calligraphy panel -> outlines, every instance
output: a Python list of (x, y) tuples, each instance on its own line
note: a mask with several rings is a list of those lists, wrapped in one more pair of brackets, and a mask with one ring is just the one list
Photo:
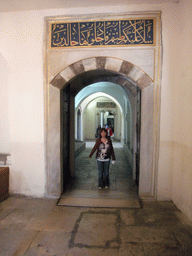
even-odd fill
[(76, 47), (107, 46), (120, 46), (135, 45), (155, 45), (154, 26), (154, 19), (140, 19), (136, 20), (124, 20), (102, 21), (74, 22), (70, 23), (51, 23), (51, 47), (54, 48)]
[(117, 105), (113, 102), (97, 102), (97, 108), (115, 108), (116, 106)]

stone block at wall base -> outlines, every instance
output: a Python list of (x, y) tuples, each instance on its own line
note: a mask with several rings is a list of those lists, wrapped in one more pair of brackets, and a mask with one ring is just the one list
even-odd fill
[(133, 167), (133, 156), (131, 151), (128, 147), (127, 144), (124, 144), (123, 147), (125, 151), (126, 155), (131, 166), (132, 169)]
[(84, 141), (75, 140), (75, 157), (77, 157), (86, 147), (86, 143), (82, 142)]
[(0, 201), (2, 201), (8, 197), (9, 197), (9, 167), (0, 167)]

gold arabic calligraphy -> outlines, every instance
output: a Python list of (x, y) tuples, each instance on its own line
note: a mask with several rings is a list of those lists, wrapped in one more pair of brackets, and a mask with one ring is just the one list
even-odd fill
[(64, 47), (87, 46), (96, 46), (103, 45), (101, 46), (114, 45), (126, 45), (133, 44), (131, 45), (150, 44), (154, 44), (153, 33), (154, 28), (153, 23), (153, 19), (145, 20), (146, 19), (142, 20), (104, 21), (88, 22), (62, 23), (52, 24), (51, 31), (51, 47)]

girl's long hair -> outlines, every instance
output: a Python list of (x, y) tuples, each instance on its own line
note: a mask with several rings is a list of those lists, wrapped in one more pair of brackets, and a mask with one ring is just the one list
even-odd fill
[(107, 131), (105, 128), (101, 128), (100, 133), (100, 140), (102, 138), (101, 135), (102, 132), (104, 131), (106, 134), (106, 138), (108, 138)]

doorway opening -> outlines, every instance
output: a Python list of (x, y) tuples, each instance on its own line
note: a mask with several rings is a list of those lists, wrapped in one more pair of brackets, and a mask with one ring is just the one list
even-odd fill
[[(97, 188), (97, 169), (94, 163), (90, 167), (88, 161), (88, 149), (94, 145), (96, 128), (99, 125), (103, 126), (106, 124), (112, 126), (113, 130), (113, 143), (119, 159), (119, 165), (118, 164), (118, 158), (116, 167), (113, 167), (113, 181), (115, 176), (120, 183), (120, 178), (125, 180), (126, 174), (129, 178), (130, 182), (126, 182), (130, 193), (130, 183), (134, 187), (135, 184), (139, 185), (139, 173), (139, 169), (136, 170), (136, 151), (139, 151), (139, 143), (140, 135), (136, 134), (140, 131), (138, 122), (137, 124), (138, 129), (135, 129), (140, 113), (137, 112), (140, 111), (138, 93), (139, 89), (135, 86), (135, 90), (133, 92), (133, 85), (130, 80), (131, 87), (124, 88), (118, 84), (119, 79), (126, 79), (121, 75), (112, 71), (94, 70), (78, 75), (68, 82), (66, 86), (61, 91), (61, 162), (63, 177), (63, 191), (74, 189), (79, 187), (78, 179), (82, 183), (77, 174), (81, 172), (81, 176), (87, 177), (85, 184), (81, 184), (84, 190), (87, 184), (87, 190), (92, 190)], [(86, 148), (79, 158), (75, 155), (76, 143), (82, 142)], [(125, 173), (120, 173), (119, 169), (123, 169), (120, 164), (125, 165), (126, 162)], [(117, 187), (111, 186), (110, 190), (117, 193)], [(121, 182), (120, 188), (125, 187)], [(124, 164), (121, 162), (123, 157)]]
[[(156, 86), (150, 76), (144, 72), (139, 68), (131, 63), (126, 61), (109, 57), (95, 57), (93, 58), (89, 58), (78, 61), (63, 69), (51, 80), (47, 90), (46, 99), (46, 129), (46, 164), (47, 168), (46, 173), (46, 184), (45, 182), (46, 195), (59, 197), (62, 193), (63, 189), (63, 164), (62, 157), (63, 145), (61, 140), (62, 134), (61, 120), (60, 116), (63, 112), (61, 100), (62, 90), (69, 89), (69, 96), (63, 104), (63, 108), (67, 108), (66, 111), (71, 116), (75, 117), (75, 107), (71, 108), (68, 106), (74, 106), (74, 97), (84, 88), (88, 88), (88, 85), (99, 82), (111, 82), (120, 85), (128, 95), (130, 93), (136, 95), (141, 93), (141, 119), (139, 167), (139, 196), (142, 198), (154, 198), (156, 190), (156, 175), (157, 151), (156, 142), (158, 128), (155, 124), (158, 119), (157, 106), (155, 101), (156, 97)], [(74, 123), (70, 123), (69, 133), (70, 137), (69, 144), (70, 152), (74, 152)], [(70, 170), (69, 174), (73, 177), (74, 163), (74, 154), (70, 154), (68, 163), (71, 168), (65, 167)], [(74, 122), (74, 118), (70, 118), (69, 122)], [(110, 63), (114, 63), (109, 68), (108, 64)]]

